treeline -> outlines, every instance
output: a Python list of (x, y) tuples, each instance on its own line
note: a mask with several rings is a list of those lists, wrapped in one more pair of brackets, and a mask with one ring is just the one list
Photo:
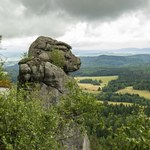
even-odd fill
[[(149, 116), (150, 111), (148, 109), (150, 108), (145, 107), (143, 111), (140, 106), (136, 105), (132, 105), (128, 106), (121, 104), (123, 105), (109, 105), (108, 103), (104, 103), (104, 108), (100, 111), (99, 112), (99, 120), (103, 120), (102, 121), (100, 125), (96, 126), (95, 133), (91, 134), (92, 150), (114, 149), (120, 149), (124, 150), (128, 149), (132, 150), (136, 149), (141, 150), (148, 149), (150, 148), (148, 142), (150, 141), (146, 139), (149, 138), (150, 134), (146, 132), (146, 128), (147, 130), (150, 126), (146, 123), (150, 122)], [(142, 139), (144, 136), (144, 142)], [(141, 130), (140, 132), (139, 134), (139, 130)], [(143, 135), (145, 134), (146, 136)]]
[(106, 101), (107, 103), (107, 101), (118, 102), (125, 102), (137, 104), (146, 106), (150, 106), (150, 100), (143, 97), (141, 97), (137, 94), (130, 94), (128, 93), (124, 94), (109, 92), (105, 92), (100, 93), (98, 96), (97, 94), (97, 99), (102, 101)]
[(101, 85), (99, 84), (103, 82), (100, 80), (98, 80), (94, 79), (96, 80), (90, 79), (83, 79), (79, 80), (79, 83), (82, 83), (96, 85)]
[(103, 88), (103, 92), (115, 92), (128, 86), (133, 86), (133, 89), (142, 90), (149, 90), (150, 92), (150, 70), (129, 70), (125, 72), (122, 72), (119, 76), (117, 80), (112, 80), (114, 81), (109, 82), (108, 86)]
[(93, 67), (87, 67), (81, 66), (80, 70), (77, 71), (72, 73), (72, 75), (77, 76), (110, 76), (119, 75), (123, 72), (129, 69), (126, 67), (122, 68), (106, 67), (97, 67), (91, 66)]
[(144, 63), (146, 64), (143, 64), (132, 66), (131, 65), (123, 67), (113, 67), (109, 66), (105, 67), (104, 66), (98, 67), (90, 66), (88, 67), (83, 65), (80, 70), (73, 73), (73, 75), (78, 76), (111, 76), (118, 75), (118, 79), (109, 83), (107, 87), (103, 88), (103, 91), (106, 92), (115, 92), (120, 89), (122, 89), (128, 86), (133, 86), (134, 89), (141, 90), (149, 90), (150, 92), (150, 64), (148, 63)]

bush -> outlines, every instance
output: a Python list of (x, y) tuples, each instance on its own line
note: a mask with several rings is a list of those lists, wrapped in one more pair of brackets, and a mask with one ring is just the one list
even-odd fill
[[(125, 149), (136, 150), (134, 149), (141, 150), (145, 150), (150, 149), (150, 141), (149, 143), (150, 135), (150, 118), (145, 115), (144, 114), (142, 110), (138, 115), (129, 116), (127, 119), (127, 124), (125, 125), (123, 125), (119, 128), (118, 128), (116, 133), (113, 138), (111, 137), (108, 138), (109, 142), (112, 147), (117, 150), (118, 149), (127, 150)], [(123, 146), (124, 144), (124, 148)]]
[(7, 98), (1, 96), (0, 99), (0, 149), (8, 149), (12, 150), (23, 149), (50, 149), (55, 150), (60, 148), (61, 149), (59, 144), (56, 139), (58, 126), (59, 122), (59, 116), (55, 110), (51, 107), (50, 109), (46, 110), (40, 102), (40, 101), (32, 99), (28, 100), (25, 100), (26, 92), (22, 91), (17, 94), (15, 90), (11, 90)]
[(50, 59), (51, 58), (53, 64), (63, 69), (65, 64), (65, 58), (62, 51), (60, 51), (56, 49), (54, 49), (51, 53)]

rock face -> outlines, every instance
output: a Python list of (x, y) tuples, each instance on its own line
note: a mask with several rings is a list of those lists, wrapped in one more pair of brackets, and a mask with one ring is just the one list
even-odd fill
[(47, 100), (46, 101), (50, 103), (58, 100), (61, 95), (66, 93), (67, 89), (65, 88), (67, 81), (72, 78), (68, 75), (68, 74), (79, 69), (81, 64), (80, 59), (73, 55), (71, 51), (71, 46), (63, 42), (58, 41), (51, 38), (47, 37), (40, 36), (32, 43), (29, 49), (28, 54), (28, 58), (26, 58), (22, 59), (19, 63), (19, 75), (18, 80), (19, 78), (19, 84), (22, 85), (26, 83), (30, 83), (34, 84), (37, 83), (41, 85), (41, 90), (45, 90), (42, 92), (45, 92), (50, 95), (51, 95), (51, 99)]
[(55, 40), (51, 39), (53, 38), (43, 37), (42, 36), (38, 38), (37, 39), (36, 41), (32, 43), (29, 49), (29, 57), (33, 57), (37, 58), (38, 56), (41, 60), (46, 61), (48, 61), (55, 64), (59, 60), (54, 60), (57, 59), (61, 59), (61, 67), (66, 73), (75, 71), (79, 69), (81, 64), (80, 59), (74, 56), (71, 51), (71, 46), (63, 42), (62, 42)]
[[(71, 51), (71, 46), (63, 42), (58, 41), (48, 37), (45, 37), (41, 36), (36, 39), (31, 45), (28, 52), (28, 57), (23, 59), (19, 62), (19, 74), (18, 78), (19, 82), (19, 86), (23, 86), (27, 83), (29, 83), (28, 89), (32, 94), (32, 88), (37, 84), (40, 86), (38, 92), (38, 97), (42, 98), (46, 107), (53, 104), (58, 102), (60, 97), (70, 91), (66, 88), (66, 83), (71, 79), (73, 79), (69, 76), (69, 72), (71, 72), (75, 71), (79, 69), (81, 64), (80, 59), (73, 55)], [(78, 127), (73, 127), (68, 130), (69, 129), (64, 129), (64, 132), (68, 134), (71, 138), (68, 139), (62, 142), (65, 146), (66, 144), (69, 150), (73, 148), (76, 149), (80, 150), (85, 149), (87, 141), (87, 137), (82, 135), (80, 132)]]

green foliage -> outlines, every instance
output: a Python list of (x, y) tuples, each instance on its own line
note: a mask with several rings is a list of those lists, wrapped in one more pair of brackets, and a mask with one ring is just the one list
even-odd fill
[(128, 150), (126, 149), (133, 150), (135, 149), (140, 150), (150, 149), (149, 139), (150, 137), (150, 121), (149, 116), (145, 115), (143, 110), (141, 111), (140, 112), (140, 107), (136, 105), (131, 106), (119, 105), (111, 105), (105, 104), (103, 109), (99, 110), (99, 119), (96, 120), (99, 120), (100, 125), (97, 125), (96, 131), (94, 134), (90, 134), (90, 140), (92, 144), (92, 150), (111, 150), (109, 149), (116, 150)]
[(143, 114), (145, 113), (141, 112), (137, 115), (134, 115), (127, 117), (126, 121), (126, 125), (122, 125), (121, 127), (117, 129), (116, 134), (115, 132), (114, 137), (108, 137), (109, 142), (111, 146), (115, 150), (119, 150), (117, 149), (124, 150), (128, 149), (132, 150), (136, 149), (139, 150), (143, 150), (150, 149), (150, 141), (149, 143), (150, 135), (150, 118)]
[(127, 102), (141, 105), (150, 106), (150, 100), (143, 97), (141, 97), (137, 94), (130, 94), (128, 93), (124, 94), (109, 92), (104, 93), (106, 92), (101, 92), (98, 96), (97, 94), (97, 99), (102, 101), (106, 101), (119, 102)]
[(58, 50), (59, 49), (54, 49), (51, 53), (50, 59), (51, 58), (53, 64), (63, 69), (63, 68), (65, 64), (65, 58), (63, 52)]
[(12, 150), (21, 149), (50, 149), (55, 150), (60, 148), (58, 143), (56, 139), (59, 120), (59, 116), (56, 112), (52, 107), (50, 109), (46, 110), (40, 102), (40, 101), (32, 99), (30, 100), (24, 100), (27, 95), (26, 91), (21, 91), (17, 94), (15, 89), (8, 94), (6, 98), (2, 96), (0, 98), (0, 149), (8, 149)]
[(83, 92), (79, 89), (74, 81), (70, 81), (67, 85), (70, 92), (65, 96), (62, 99), (57, 105), (52, 106), (48, 108), (44, 108), (42, 102), (36, 98), (31, 98), (28, 93), (21, 89), (17, 95), (16, 90), (11, 90), (9, 94), (4, 96), (0, 96), (0, 149), (8, 149), (12, 150), (21, 149), (41, 149), (45, 150), (50, 149), (54, 150), (65, 149), (60, 144), (64, 139), (70, 138), (68, 134), (69, 130), (78, 127), (81, 133), (87, 132), (90, 139), (91, 145), (91, 150), (125, 150), (127, 149), (132, 150), (136, 149), (139, 150), (143, 150), (150, 149), (149, 138), (150, 140), (150, 111), (149, 107), (142, 107), (142, 111), (140, 106), (136, 105), (127, 106), (123, 105), (110, 105), (106, 103), (103, 104), (98, 102), (95, 97), (89, 94)]
[(150, 55), (144, 55), (140, 54), (142, 55), (124, 56), (109, 56), (105, 55), (88, 57), (82, 57), (80, 58), (82, 63), (81, 68), (81, 69), (73, 73), (74, 74), (77, 76), (106, 76), (119, 75), (126, 72), (126, 71), (131, 70), (135, 70), (133, 71), (140, 70), (144, 72), (145, 70), (147, 71), (149, 70), (150, 60)]
[(78, 88), (74, 82), (69, 82), (67, 86), (69, 89), (70, 87), (70, 91), (67, 96), (64, 97), (61, 101), (58, 107), (59, 112), (66, 118), (70, 120), (72, 120), (76, 123), (83, 127), (83, 129), (85, 129), (90, 133), (95, 132), (95, 131), (97, 124), (98, 120), (97, 114), (98, 116), (98, 110), (101, 109), (101, 104), (96, 102), (96, 99), (91, 95), (83, 92)]
[(94, 79), (96, 80), (90, 79), (83, 79), (78, 82), (80, 83), (84, 83), (96, 85), (101, 85), (99, 84), (103, 82), (100, 80), (98, 80)]
[(136, 70), (137, 69), (133, 68), (122, 72), (122, 73), (119, 74), (119, 76), (117, 80), (112, 80), (114, 81), (109, 82), (108, 86), (104, 87), (103, 90), (105, 92), (116, 92), (117, 90), (124, 89), (124, 88), (129, 86), (133, 86), (134, 89), (141, 90), (150, 90), (150, 73), (149, 69), (144, 68), (140, 68)]
[(1, 57), (0, 59), (0, 80), (5, 79), (7, 75), (6, 74), (4, 71), (4, 70), (3, 66), (5, 62)]

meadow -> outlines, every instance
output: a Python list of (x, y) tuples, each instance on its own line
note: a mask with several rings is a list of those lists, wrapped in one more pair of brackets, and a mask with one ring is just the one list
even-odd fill
[[(85, 79), (100, 80), (103, 82), (99, 84), (101, 85), (95, 85), (82, 83), (78, 83), (79, 87), (84, 91), (91, 93), (95, 93), (96, 94), (100, 92), (103, 87), (107, 86), (110, 81), (115, 80), (119, 77), (117, 76), (88, 76), (84, 77), (75, 77), (75, 78), (77, 81), (78, 82), (81, 80)], [(97, 89), (101, 88), (100, 89), (100, 90)]]
[(123, 89), (117, 91), (116, 93), (125, 94), (126, 93), (133, 94), (137, 94), (142, 97), (149, 99), (150, 99), (150, 91), (146, 90), (134, 90), (132, 86), (128, 86), (130, 87), (127, 87)]

